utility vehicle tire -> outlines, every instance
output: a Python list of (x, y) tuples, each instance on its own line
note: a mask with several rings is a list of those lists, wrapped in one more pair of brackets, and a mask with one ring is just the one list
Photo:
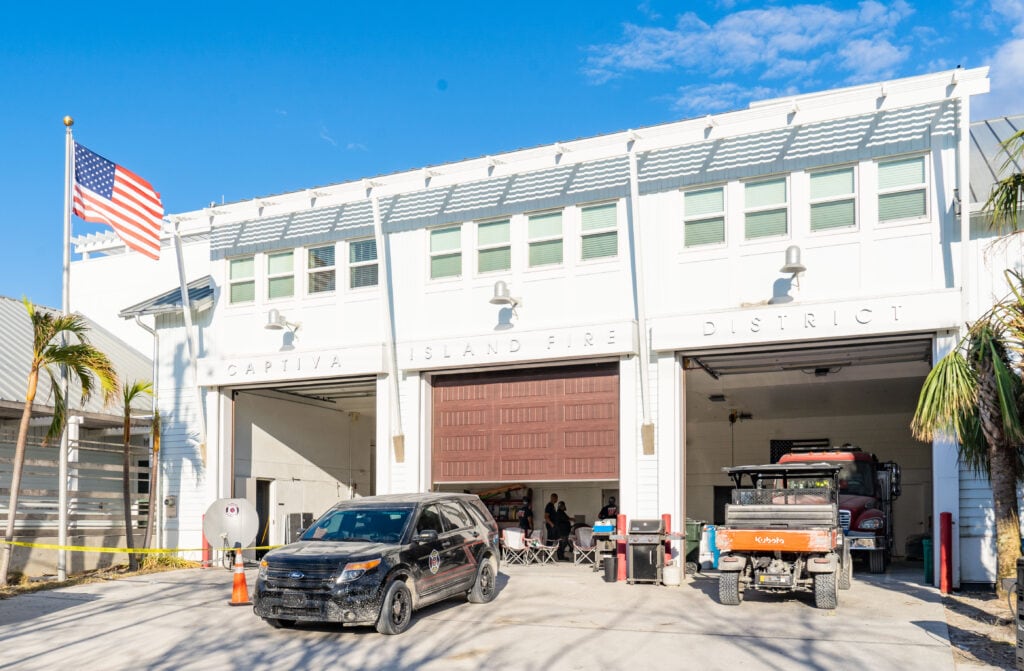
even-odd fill
[(375, 627), (380, 634), (393, 635), (402, 633), (407, 630), (411, 623), (412, 617), (412, 603), (411, 594), (405, 583), (400, 580), (395, 580), (387, 587), (382, 601), (380, 614)]
[(270, 618), (264, 618), (267, 623), (272, 627), (276, 629), (291, 628), (295, 626), (295, 621), (286, 619)]
[(853, 565), (851, 553), (848, 546), (844, 545), (839, 572), (838, 587), (842, 590), (847, 590), (851, 588), (852, 582)]
[(739, 586), (739, 572), (723, 572), (719, 574), (719, 600), (722, 605), (739, 605), (741, 598)]
[(495, 567), (496, 563), (493, 557), (489, 555), (483, 557), (479, 565), (475, 581), (467, 597), (469, 602), (478, 604), (487, 603), (493, 600), (496, 595), (496, 572)]
[(885, 573), (885, 560), (884, 551), (880, 550), (872, 550), (868, 552), (869, 560), (869, 569), (872, 574)]
[(819, 573), (814, 575), (813, 579), (815, 606), (820, 609), (834, 610), (837, 606), (838, 600), (837, 584), (836, 573)]

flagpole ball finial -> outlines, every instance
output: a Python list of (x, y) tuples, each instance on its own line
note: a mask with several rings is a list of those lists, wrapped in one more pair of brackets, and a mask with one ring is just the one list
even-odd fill
[(63, 121), (64, 125), (69, 128), (73, 126), (74, 122), (73, 118), (70, 116), (64, 116)]

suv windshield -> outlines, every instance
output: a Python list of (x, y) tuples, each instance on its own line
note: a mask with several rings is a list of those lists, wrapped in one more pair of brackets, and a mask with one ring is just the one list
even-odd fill
[(395, 543), (401, 541), (412, 510), (406, 509), (341, 508), (329, 511), (301, 536), (301, 540), (355, 542)]
[(863, 461), (851, 461), (842, 464), (842, 469), (839, 474), (841, 494), (868, 496), (875, 496), (875, 485), (870, 464)]

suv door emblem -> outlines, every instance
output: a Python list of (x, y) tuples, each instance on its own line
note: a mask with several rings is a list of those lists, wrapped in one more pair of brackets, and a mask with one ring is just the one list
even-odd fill
[(435, 574), (438, 572), (440, 564), (440, 558), (439, 554), (437, 550), (433, 550), (429, 556), (429, 568), (431, 573)]

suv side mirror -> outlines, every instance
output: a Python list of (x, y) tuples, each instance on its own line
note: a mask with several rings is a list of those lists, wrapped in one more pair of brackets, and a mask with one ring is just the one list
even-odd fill
[(438, 539), (438, 534), (436, 530), (431, 529), (429, 530), (425, 530), (416, 534), (413, 539), (414, 542), (424, 544), (436, 542)]

